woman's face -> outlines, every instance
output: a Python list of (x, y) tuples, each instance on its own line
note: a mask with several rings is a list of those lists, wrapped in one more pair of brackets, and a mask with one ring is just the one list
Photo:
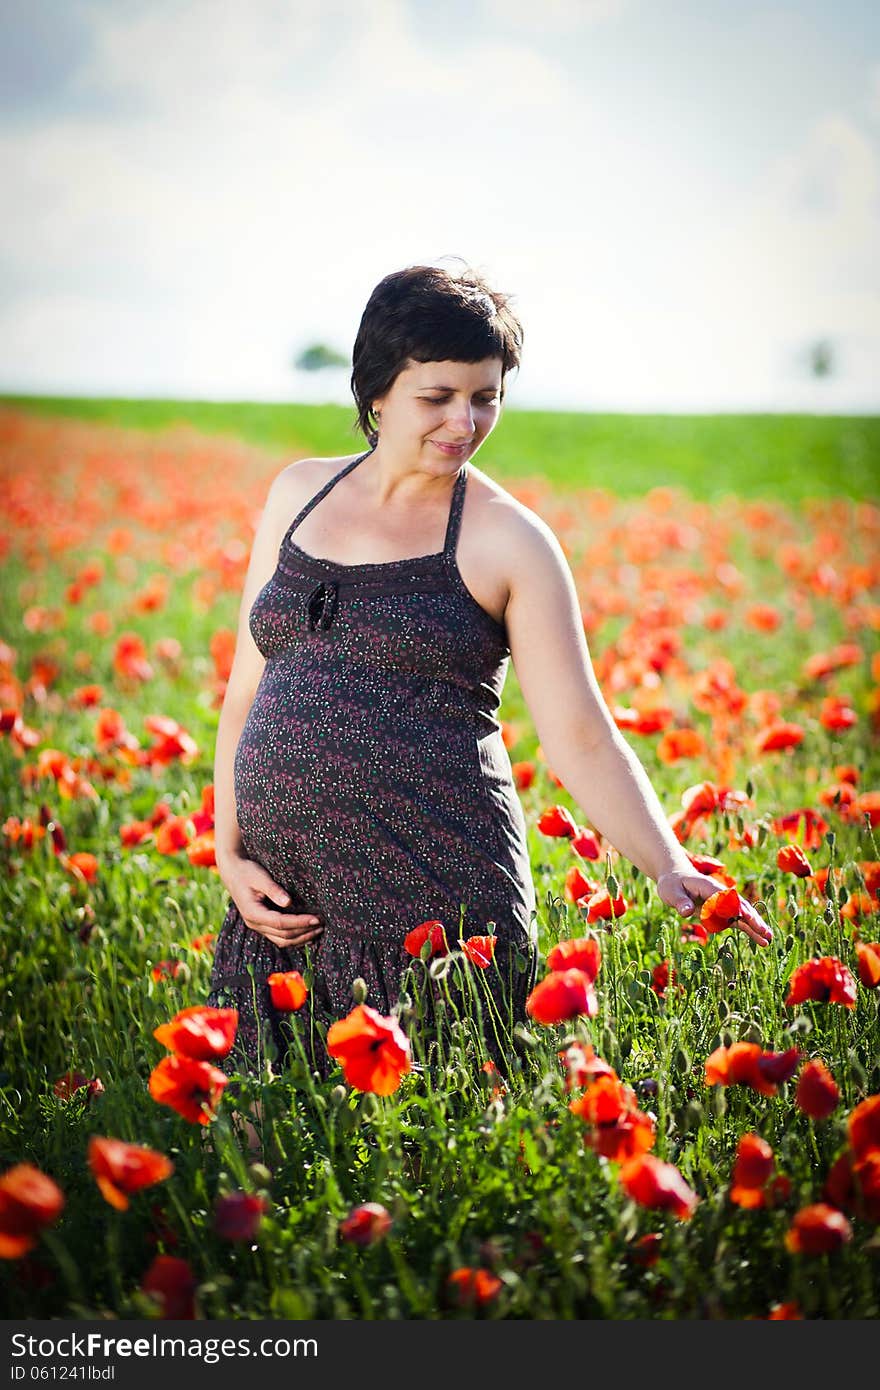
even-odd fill
[(450, 361), (410, 362), (398, 375), (386, 395), (372, 403), (381, 416), (378, 429), (380, 448), (392, 454), (410, 458), (434, 471), (456, 471), (465, 460), (473, 455), (496, 424), (501, 409), (502, 359), (489, 358), (476, 363)]

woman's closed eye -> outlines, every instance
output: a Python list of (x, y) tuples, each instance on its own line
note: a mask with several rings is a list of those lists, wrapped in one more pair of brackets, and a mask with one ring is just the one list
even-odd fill
[[(447, 404), (450, 399), (449, 395), (440, 397), (424, 397), (420, 398), (426, 403), (440, 405)], [(499, 399), (496, 395), (490, 398), (477, 398), (474, 403), (478, 405), (491, 406), (499, 403)]]

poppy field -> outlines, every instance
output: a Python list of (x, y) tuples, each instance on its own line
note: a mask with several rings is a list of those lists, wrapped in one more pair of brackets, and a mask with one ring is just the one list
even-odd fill
[[(499, 1016), (486, 985), (495, 966), (492, 934), (460, 940), (456, 923), (425, 919), (407, 940), (411, 963), (394, 1017), (367, 1008), (355, 980), (350, 1009), (321, 1039), (328, 1076), (313, 1071), (301, 1022), (309, 971), (279, 973), (270, 984), (294, 1040), (286, 1064), (268, 1054), (260, 1077), (229, 1077), (219, 1066), (236, 1041), (236, 1011), (205, 1008), (213, 945), (229, 900), (214, 863), (212, 757), (252, 535), (270, 480), (287, 459), (243, 440), (180, 428), (154, 432), (1, 408), (3, 611), (0, 620), (0, 885), (0, 1288), (6, 1317), (385, 1319), (871, 1319), (880, 1309), (880, 504), (868, 496), (727, 495), (710, 504), (667, 482), (633, 494), (504, 475), (503, 484), (551, 525), (571, 562), (596, 673), (613, 717), (642, 760), (680, 842), (719, 891), (686, 920), (583, 817), (542, 752), (511, 669), (499, 715), (527, 824), (542, 956), (525, 1023)], [(759, 950), (736, 926), (744, 899), (773, 927), (772, 945)], [(422, 1024), (428, 1013), (443, 1025), (433, 1042)]]

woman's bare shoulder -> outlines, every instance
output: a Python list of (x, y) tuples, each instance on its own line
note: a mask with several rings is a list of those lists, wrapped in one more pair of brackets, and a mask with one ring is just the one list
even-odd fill
[(281, 469), (272, 482), (267, 500), (267, 507), (271, 507), (282, 530), (291, 522), (302, 507), (337, 472), (359, 455), (352, 454), (338, 457), (307, 457), (294, 460)]
[(495, 480), (469, 464), (475, 511), (479, 511), (481, 523), (491, 528), (493, 536), (504, 543), (522, 543), (528, 540), (548, 539), (553, 534), (546, 522), (535, 512)]

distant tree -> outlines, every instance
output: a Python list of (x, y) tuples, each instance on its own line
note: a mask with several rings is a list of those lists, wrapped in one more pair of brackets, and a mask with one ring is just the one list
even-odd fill
[(807, 355), (810, 372), (815, 377), (820, 378), (830, 376), (834, 369), (834, 352), (832, 342), (827, 339), (820, 339), (811, 344), (807, 350)]
[(294, 364), (297, 369), (307, 371), (315, 371), (331, 367), (346, 367), (350, 364), (347, 357), (325, 343), (316, 343), (308, 346), (295, 358)]

